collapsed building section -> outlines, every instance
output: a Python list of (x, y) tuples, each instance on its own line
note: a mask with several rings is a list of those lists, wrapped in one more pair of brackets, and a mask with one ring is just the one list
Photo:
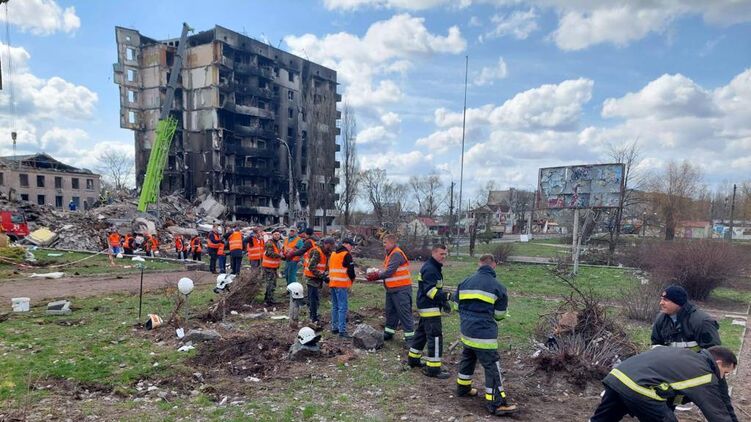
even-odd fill
[[(211, 30), (189, 36), (172, 110), (179, 124), (171, 146), (161, 185), (162, 192), (182, 191), (189, 200), (206, 190), (227, 207), (233, 217), (261, 224), (271, 224), (289, 213), (294, 221), (305, 221), (312, 226), (330, 223), (337, 214), (335, 209), (338, 162), (336, 158), (339, 113), (335, 105), (342, 99), (336, 91), (337, 84), (335, 71), (230, 30), (217, 26)], [(142, 184), (179, 39), (160, 41), (143, 36), (136, 30), (116, 27), (118, 61), (114, 66), (115, 82), (119, 85), (121, 104), (121, 127), (134, 130), (137, 185)]]

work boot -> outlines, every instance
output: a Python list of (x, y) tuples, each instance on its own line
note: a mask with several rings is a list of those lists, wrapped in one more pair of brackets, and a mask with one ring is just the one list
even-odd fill
[(465, 392), (461, 392), (457, 391), (457, 396), (460, 397), (476, 397), (478, 394), (478, 390), (475, 388), (470, 388), (469, 390)]
[(505, 399), (503, 404), (494, 408), (490, 413), (496, 416), (504, 416), (512, 414), (517, 410), (517, 406), (513, 404), (509, 404), (505, 403)]
[(430, 377), (440, 379), (448, 379), (450, 376), (448, 372), (443, 370), (436, 372), (431, 371), (428, 367), (423, 367), (422, 371), (424, 375)]

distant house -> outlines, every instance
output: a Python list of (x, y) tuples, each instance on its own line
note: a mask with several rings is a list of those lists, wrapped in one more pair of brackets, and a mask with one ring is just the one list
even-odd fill
[(712, 225), (710, 221), (681, 221), (676, 225), (675, 236), (689, 239), (694, 239), (709, 238), (712, 230)]
[(44, 153), (37, 154), (0, 157), (0, 189), (10, 197), (19, 200), (25, 201), (39, 205), (47, 205), (63, 209), (72, 201), (78, 208), (89, 208), (97, 201), (100, 191), (100, 176), (87, 169), (77, 168), (63, 163)]

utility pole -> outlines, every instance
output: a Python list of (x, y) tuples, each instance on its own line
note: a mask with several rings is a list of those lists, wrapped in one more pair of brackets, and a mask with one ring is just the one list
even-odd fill
[(732, 242), (733, 235), (734, 217), (734, 213), (736, 194), (737, 186), (735, 183), (733, 186), (733, 192), (731, 204), (730, 218), (729, 227), (730, 235), (730, 239)]
[[(454, 219), (453, 215), (454, 209), (454, 187), (455, 183), (452, 179), (450, 187), (450, 193), (449, 216), (449, 240), (450, 242), (450, 237), (454, 227)], [(458, 254), (458, 249), (457, 252)]]
[[(468, 56), (465, 56), (465, 77), (464, 96), (463, 115), (462, 132), (461, 155), (460, 174), (459, 197), (459, 202), (457, 222), (460, 223), (462, 206), (463, 180), (464, 157), (465, 143), (466, 114), (467, 91), (468, 79)], [(457, 223), (457, 236), (456, 243), (458, 252), (459, 246), (459, 242), (460, 224)]]

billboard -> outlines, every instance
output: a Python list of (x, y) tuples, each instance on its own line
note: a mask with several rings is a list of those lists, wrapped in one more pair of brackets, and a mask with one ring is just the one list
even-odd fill
[(593, 208), (611, 208), (618, 207), (620, 195), (623, 189), (624, 164), (596, 164), (592, 165), (581, 165), (561, 167), (541, 168), (539, 172), (537, 199), (539, 209)]

